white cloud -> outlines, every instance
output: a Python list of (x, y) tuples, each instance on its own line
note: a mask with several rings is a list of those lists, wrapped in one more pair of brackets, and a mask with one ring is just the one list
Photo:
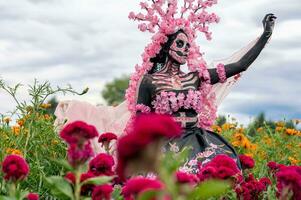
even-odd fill
[[(67, 96), (60, 99), (75, 98), (96, 103), (104, 102), (100, 97), (100, 91), (106, 82), (116, 77), (133, 72), (135, 64), (141, 62), (140, 56), (145, 46), (150, 40), (150, 35), (142, 33), (137, 30), (137, 24), (127, 19), (128, 13), (133, 10), (139, 10), (139, 0), (110, 1), (100, 0), (14, 0), (8, 1), (0, 0), (0, 65), (1, 75), (7, 82), (28, 84), (32, 83), (34, 78), (41, 80), (48, 80), (54, 85), (64, 85), (70, 82), (76, 90), (80, 90), (87, 86), (91, 88), (90, 93), (82, 97)], [(222, 105), (221, 111), (227, 113), (234, 113), (245, 121), (252, 113), (244, 109), (249, 101), (255, 102), (252, 108), (259, 110), (268, 102), (282, 109), (283, 105), (289, 105), (293, 107), (301, 118), (300, 104), (297, 98), (300, 98), (299, 79), (295, 76), (301, 73), (299, 65), (301, 61), (301, 33), (299, 28), (301, 24), (300, 12), (296, 12), (301, 3), (297, 0), (291, 0), (284, 2), (280, 0), (237, 0), (227, 1), (223, 0), (213, 9), (222, 19), (219, 25), (212, 25), (213, 40), (209, 42), (204, 40), (200, 35), (198, 42), (201, 46), (202, 51), (206, 52), (205, 59), (209, 61), (227, 57), (247, 44), (262, 33), (262, 19), (266, 13), (273, 12), (278, 17), (273, 38), (253, 64), (244, 77)], [(0, 106), (0, 112), (5, 112), (13, 107), (12, 102)], [(0, 96), (0, 101), (11, 102), (1, 91)], [(24, 91), (21, 98), (26, 98)]]

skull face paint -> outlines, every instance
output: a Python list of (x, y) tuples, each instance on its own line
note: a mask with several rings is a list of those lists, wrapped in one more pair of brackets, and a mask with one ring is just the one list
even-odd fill
[(188, 37), (183, 33), (179, 33), (173, 42), (170, 48), (169, 53), (170, 58), (171, 58), (178, 63), (181, 64), (181, 65), (186, 63), (187, 59), (188, 52), (190, 47), (190, 45), (188, 41)]

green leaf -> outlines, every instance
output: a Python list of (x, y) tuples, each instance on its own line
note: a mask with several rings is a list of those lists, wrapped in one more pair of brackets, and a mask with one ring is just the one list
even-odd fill
[(112, 199), (117, 200), (124, 200), (123, 196), (121, 194), (121, 186), (116, 186), (115, 185), (114, 190), (112, 193)]
[(27, 191), (21, 191), (19, 194), (19, 198), (22, 199), (23, 199), (30, 193)]
[(138, 200), (148, 200), (152, 199), (157, 196), (159, 192), (154, 190), (149, 190), (144, 192), (138, 196)]
[(71, 186), (63, 177), (57, 176), (53, 176), (45, 178), (46, 182), (49, 184), (52, 194), (61, 199), (64, 197), (68, 197), (69, 199), (73, 199), (73, 191)]
[(83, 182), (82, 181), (81, 185), (91, 184), (96, 185), (100, 185), (108, 183), (115, 177), (113, 176), (98, 176), (100, 177), (95, 177), (87, 179)]
[(0, 196), (0, 200), (17, 200), (15, 198), (11, 197), (4, 196)]
[(189, 196), (188, 199), (191, 200), (200, 200), (207, 199), (213, 197), (222, 196), (220, 195), (225, 194), (230, 187), (230, 183), (228, 181), (214, 180), (209, 180), (202, 183), (198, 186), (195, 189)]
[(65, 160), (64, 159), (56, 160), (58, 159), (53, 159), (53, 161), (60, 165), (64, 168), (69, 171), (74, 171), (73, 167)]

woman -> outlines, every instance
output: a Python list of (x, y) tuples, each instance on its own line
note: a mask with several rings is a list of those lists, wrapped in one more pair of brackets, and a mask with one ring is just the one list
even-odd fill
[[(155, 57), (150, 59), (153, 64), (152, 68), (148, 73), (144, 75), (139, 87), (137, 103), (140, 107), (149, 108), (151, 112), (166, 114), (170, 114), (183, 128), (183, 133), (181, 138), (174, 139), (168, 142), (165, 149), (173, 151), (178, 151), (186, 147), (192, 147), (188, 161), (183, 169), (192, 172), (197, 169), (197, 164), (199, 160), (204, 164), (218, 154), (226, 154), (237, 160), (237, 155), (229, 143), (218, 134), (203, 128), (197, 127), (198, 119), (197, 106), (188, 105), (187, 100), (190, 94), (194, 94), (205, 80), (199, 77), (198, 72), (183, 73), (179, 68), (186, 63), (190, 45), (188, 36), (184, 31), (180, 29), (176, 33), (169, 35), (166, 43), (162, 45), (160, 52)], [(221, 82), (246, 70), (260, 53), (271, 36), (273, 28), (275, 16), (272, 14), (267, 14), (263, 20), (264, 31), (253, 47), (248, 50), (238, 61), (223, 66), (223, 65), (208, 70), (210, 77), (210, 84), (213, 85)], [(238, 159), (237, 164), (240, 166)], [(182, 103), (178, 102), (182, 99)], [(199, 102), (195, 102), (197, 105)]]

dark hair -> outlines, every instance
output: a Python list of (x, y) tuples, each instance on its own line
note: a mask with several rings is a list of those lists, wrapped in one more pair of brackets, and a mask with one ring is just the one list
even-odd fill
[(186, 35), (186, 34), (183, 29), (179, 29), (178, 31), (174, 33), (167, 36), (168, 40), (163, 44), (161, 45), (161, 49), (159, 53), (154, 57), (149, 60), (153, 63), (153, 66), (149, 72), (147, 73), (152, 74), (158, 71), (164, 66), (168, 56), (169, 49), (173, 42), (176, 38), (178, 34), (183, 33)]

